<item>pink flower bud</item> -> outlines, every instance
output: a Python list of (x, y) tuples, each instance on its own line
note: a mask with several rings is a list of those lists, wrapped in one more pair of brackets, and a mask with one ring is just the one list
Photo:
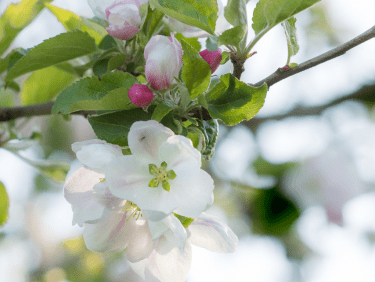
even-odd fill
[(144, 52), (146, 62), (145, 71), (147, 80), (153, 88), (157, 90), (161, 90), (169, 88), (174, 78), (179, 76), (178, 75), (183, 63), (182, 60), (183, 53), (181, 45), (172, 33), (172, 37), (170, 37), (159, 35), (153, 36), (146, 46)]
[(109, 34), (114, 37), (123, 40), (128, 40), (134, 37), (138, 33), (141, 23), (141, 18), (139, 9), (140, 5), (139, 0), (124, 0), (120, 1), (115, 2), (105, 10), (106, 15), (109, 25), (106, 29)]
[(199, 53), (204, 60), (207, 61), (210, 67), (211, 71), (211, 73), (214, 73), (216, 71), (220, 64), (222, 59), (222, 52), (220, 48), (217, 50), (212, 52), (207, 50), (207, 49), (204, 50)]
[(129, 97), (132, 103), (139, 107), (146, 107), (152, 103), (154, 96), (153, 92), (145, 85), (139, 84), (135, 84), (129, 89), (128, 94)]

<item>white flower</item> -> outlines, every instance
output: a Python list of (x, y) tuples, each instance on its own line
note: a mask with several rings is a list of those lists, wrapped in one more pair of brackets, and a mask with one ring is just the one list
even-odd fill
[(162, 90), (170, 87), (174, 77), (178, 77), (179, 72), (182, 67), (183, 63), (182, 59), (183, 55), (183, 51), (181, 45), (172, 33), (171, 37), (156, 35), (152, 37), (145, 47), (144, 53), (145, 61), (146, 61), (145, 70), (146, 78), (151, 87), (157, 90)]
[(172, 236), (172, 232), (166, 232), (165, 235), (161, 236), (156, 247), (147, 258), (136, 263), (130, 263), (131, 268), (146, 281), (177, 282), (184, 282), (186, 279), (191, 266), (192, 252), (191, 244), (205, 248), (210, 251), (224, 253), (235, 252), (238, 239), (231, 229), (218, 218), (208, 214), (203, 213), (189, 225), (187, 229), (188, 235), (188, 239), (182, 252), (176, 244), (177, 240)]
[(155, 121), (151, 120), (146, 122), (142, 121), (136, 122), (131, 126), (128, 136), (128, 142), (132, 155), (124, 156), (115, 159), (110, 163), (105, 172), (107, 183), (112, 194), (119, 198), (134, 202), (142, 211), (144, 216), (151, 221), (159, 221), (173, 212), (189, 218), (197, 218), (212, 202), (212, 195), (214, 187), (212, 178), (205, 171), (201, 170), (201, 153), (193, 147), (191, 140), (183, 136), (175, 135), (170, 129)]

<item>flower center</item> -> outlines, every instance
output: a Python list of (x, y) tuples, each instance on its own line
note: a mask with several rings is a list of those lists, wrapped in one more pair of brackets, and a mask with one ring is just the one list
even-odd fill
[(132, 216), (137, 218), (135, 219), (138, 220), (140, 216), (143, 217), (141, 210), (138, 206), (133, 203), (129, 201), (126, 201), (123, 212), (131, 211), (131, 213), (129, 217), (128, 217), (126, 221), (128, 221)]
[(172, 170), (167, 171), (167, 164), (166, 162), (162, 162), (160, 167), (159, 168), (154, 164), (149, 164), (149, 173), (155, 177), (150, 181), (148, 186), (154, 188), (158, 187), (161, 182), (164, 190), (169, 191), (170, 191), (170, 185), (168, 181), (176, 178), (176, 173)]

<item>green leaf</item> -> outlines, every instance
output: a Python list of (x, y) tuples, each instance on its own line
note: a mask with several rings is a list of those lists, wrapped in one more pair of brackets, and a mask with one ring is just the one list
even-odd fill
[(59, 93), (73, 82), (77, 77), (77, 75), (73, 75), (61, 70), (54, 66), (52, 66), (47, 68), (36, 71), (28, 77), (22, 86), (21, 95), (21, 101), (23, 105), (28, 105), (42, 103), (47, 102), (51, 100), (56, 97)]
[(116, 42), (112, 36), (108, 35), (106, 35), (101, 41), (98, 46), (99, 49), (104, 50), (109, 50), (113, 48), (118, 48), (118, 46)]
[(164, 16), (164, 15), (161, 11), (154, 9), (156, 10), (152, 10), (150, 6), (143, 5), (140, 7), (144, 6), (148, 7), (147, 16), (143, 25), (141, 28), (146, 35), (147, 35), (148, 39), (152, 37), (154, 34), (156, 30), (156, 29)]
[(101, 76), (107, 73), (109, 68), (108, 65), (110, 60), (109, 58), (105, 58), (100, 60), (99, 60), (94, 63), (93, 67), (93, 71), (94, 75), (99, 76)]
[(188, 129), (188, 135), (187, 137), (192, 141), (193, 145), (197, 150), (202, 152), (203, 149), (204, 151), (205, 145), (205, 137), (202, 131), (195, 126), (189, 126)]
[(158, 10), (167, 15), (183, 23), (200, 28), (206, 31), (211, 34), (214, 34), (217, 17), (218, 9), (218, 5), (216, 0), (197, 0), (193, 1), (189, 0), (150, 0), (149, 3)]
[(210, 68), (208, 64), (191, 45), (186, 42), (182, 39), (181, 44), (184, 52), (183, 57), (183, 64), (182, 71), (181, 75), (184, 82), (189, 91), (190, 97), (193, 99), (197, 97), (205, 91), (208, 87), (210, 83), (211, 72)]
[(24, 0), (19, 3), (15, 4), (10, 4), (4, 14), (0, 18), (0, 55), (2, 55), (8, 48), (19, 33), (33, 21), (44, 7), (43, 3), (47, 2), (51, 2), (53, 0)]
[(236, 124), (245, 119), (248, 120), (255, 116), (263, 106), (267, 92), (267, 85), (265, 84), (258, 88), (250, 86), (243, 82), (238, 80), (231, 74), (229, 73), (220, 77), (220, 82), (218, 83), (205, 95), (208, 103), (208, 109), (211, 117), (221, 119), (226, 125), (231, 126)]
[(126, 58), (126, 55), (121, 53), (114, 56), (109, 60), (108, 65), (108, 71), (111, 71), (117, 68), (118, 67), (122, 66), (125, 62)]
[(206, 42), (206, 47), (208, 51), (212, 52), (217, 50), (218, 48), (218, 37), (214, 36), (208, 36)]
[(9, 203), (9, 199), (5, 189), (5, 186), (0, 181), (0, 226), (4, 224), (7, 221), (8, 217)]
[(151, 114), (146, 112), (141, 109), (134, 109), (130, 110), (119, 111), (112, 113), (102, 115), (98, 116), (89, 117), (88, 119), (94, 131), (98, 138), (106, 141), (113, 144), (117, 144), (121, 146), (128, 146), (127, 137), (131, 126), (134, 122), (139, 121), (145, 121), (150, 120)]
[(88, 19), (82, 18), (72, 12), (52, 5), (48, 3), (43, 4), (50, 10), (63, 25), (67, 31), (71, 31), (77, 29), (86, 32), (95, 39), (96, 43), (99, 44), (102, 40), (108, 33), (102, 26), (97, 23), (93, 21)]
[(188, 43), (196, 50), (197, 50), (199, 53), (201, 49), (201, 45), (198, 39), (193, 37), (192, 38), (188, 38), (184, 37), (181, 33), (177, 33), (175, 36), (178, 41), (181, 42), (181, 38), (182, 39)]
[(63, 114), (68, 114), (75, 111), (84, 110), (114, 110), (134, 108), (136, 106), (132, 105), (128, 106), (130, 100), (127, 93), (131, 86), (135, 84), (135, 79), (130, 73), (115, 72), (109, 73), (101, 77), (101, 81), (96, 77), (85, 78), (78, 81), (61, 92), (61, 93), (56, 100), (51, 113), (56, 114), (60, 112)]
[(183, 228), (187, 228), (195, 219), (194, 218), (190, 218), (179, 215), (175, 213), (172, 213), (180, 220), (181, 224), (185, 227)]
[(44, 68), (79, 57), (90, 54), (96, 51), (96, 47), (95, 40), (86, 33), (78, 30), (61, 34), (47, 40), (33, 48), (24, 56), (11, 68), (6, 77), (6, 81), (10, 81), (17, 77), (29, 72)]
[(321, 0), (260, 0), (254, 10), (253, 17), (253, 23), (252, 27), (255, 32), (256, 36), (263, 35), (272, 28), (278, 24), (286, 20), (296, 14), (302, 11), (319, 2)]
[(245, 24), (243, 25), (239, 25), (232, 28), (223, 32), (219, 37), (218, 40), (218, 44), (219, 46), (224, 45), (229, 45), (238, 46), (238, 45), (245, 36), (247, 31), (247, 25)]
[(152, 115), (152, 118), (150, 119), (160, 122), (163, 118), (165, 116), (171, 111), (176, 108), (177, 108), (177, 104), (176, 106), (172, 101), (168, 100), (164, 100), (163, 102), (157, 105)]
[(234, 26), (242, 25), (246, 25), (247, 23), (247, 17), (246, 4), (247, 4), (246, 0), (228, 0), (227, 6), (224, 9), (224, 15), (227, 21)]
[(230, 59), (230, 53), (226, 51), (225, 50), (222, 54), (222, 59), (220, 64), (223, 65)]
[(18, 48), (13, 50), (5, 57), (6, 58), (0, 60), (0, 74), (7, 70), (9, 71), (10, 68), (20, 59), (27, 53), (27, 50), (26, 50), (22, 48)]
[(296, 17), (292, 17), (287, 20), (283, 22), (282, 23), (286, 36), (288, 48), (288, 53), (287, 66), (290, 62), (290, 58), (298, 53), (299, 49), (298, 39), (297, 34), (296, 26), (295, 25), (296, 21)]
[(206, 160), (210, 160), (213, 157), (216, 144), (217, 138), (219, 131), (219, 125), (216, 119), (212, 119), (214, 120), (210, 120), (206, 121), (206, 120), (199, 121), (199, 127), (198, 125), (199, 130), (203, 133), (205, 141), (204, 151), (203, 149), (202, 151), (202, 158), (203, 156)]
[(14, 100), (15, 96), (12, 90), (8, 89), (10, 88), (5, 89), (4, 87), (0, 87), (0, 108), (4, 108), (11, 107), (14, 105)]

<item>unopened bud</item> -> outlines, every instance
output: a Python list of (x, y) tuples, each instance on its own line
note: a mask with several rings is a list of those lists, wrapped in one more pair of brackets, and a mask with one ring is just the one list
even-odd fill
[(129, 97), (132, 103), (139, 107), (146, 107), (152, 103), (154, 96), (153, 92), (145, 85), (139, 84), (135, 84), (129, 89), (128, 94)]
[(209, 64), (211, 71), (211, 73), (214, 73), (216, 71), (220, 64), (222, 59), (222, 52), (220, 48), (217, 50), (212, 52), (207, 50), (207, 49), (204, 50), (199, 53), (204, 60)]

